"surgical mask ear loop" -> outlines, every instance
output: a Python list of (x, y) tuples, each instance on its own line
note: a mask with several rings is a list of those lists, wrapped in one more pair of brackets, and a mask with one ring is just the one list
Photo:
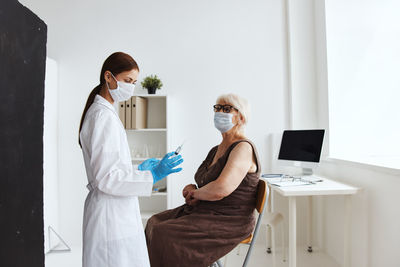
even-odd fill
[(118, 81), (114, 75), (110, 72), (111, 76), (113, 77), (116, 82), (118, 82)]
[[(236, 125), (239, 129), (240, 128), (242, 124), (241, 121), (239, 112), (237, 112), (237, 115), (235, 117), (237, 116), (237, 121), (234, 127), (236, 127)], [(233, 121), (232, 122), (233, 124)]]
[[(118, 84), (117, 83), (117, 88), (113, 89), (110, 89), (109, 85), (107, 81), (105, 81), (107, 86), (107, 89), (110, 90), (114, 90), (118, 88)], [(111, 76), (116, 80), (116, 79), (112, 73), (110, 71)]]

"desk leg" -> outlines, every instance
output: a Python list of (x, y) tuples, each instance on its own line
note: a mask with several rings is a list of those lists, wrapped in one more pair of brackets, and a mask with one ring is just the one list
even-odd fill
[(307, 198), (308, 206), (307, 213), (308, 211), (307, 227), (307, 251), (311, 253), (312, 251), (312, 232), (313, 226), (312, 228), (313, 216), (312, 197), (313, 196), (308, 196)]
[(351, 242), (350, 244), (351, 238), (351, 195), (346, 195), (345, 198), (345, 214), (344, 235), (344, 267), (350, 267), (351, 265)]
[[(267, 248), (267, 254), (276, 253), (271, 251), (272, 239), (272, 231), (270, 226), (267, 226), (266, 229), (267, 233), (266, 234), (267, 242), (266, 240)], [(270, 191), (270, 196), (268, 200), (268, 204), (267, 209), (268, 207), (268, 212), (274, 212), (274, 201), (275, 191), (271, 189), (271, 188), (269, 185), (268, 187)]]
[(289, 197), (289, 267), (296, 267), (296, 248), (297, 250), (296, 244), (297, 246), (296, 237), (296, 197), (292, 196), (293, 197)]

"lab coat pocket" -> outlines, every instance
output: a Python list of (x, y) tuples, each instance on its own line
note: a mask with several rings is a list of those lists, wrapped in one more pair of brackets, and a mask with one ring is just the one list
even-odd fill
[(121, 197), (114, 197), (109, 199), (107, 207), (108, 227), (108, 241), (123, 239), (133, 237), (137, 235), (139, 231), (138, 220), (138, 216), (139, 210), (137, 207), (137, 198)]

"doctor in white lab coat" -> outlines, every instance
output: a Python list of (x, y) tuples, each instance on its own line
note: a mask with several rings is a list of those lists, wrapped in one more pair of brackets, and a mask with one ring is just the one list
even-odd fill
[(162, 160), (150, 159), (137, 166), (132, 165), (130, 152), (124, 128), (112, 104), (129, 99), (132, 95), (139, 71), (138, 65), (133, 58), (123, 52), (117, 52), (108, 57), (103, 65), (100, 77), (100, 83), (91, 93), (89, 97), (81, 119), (79, 139), (83, 154), (88, 181), (89, 192), (85, 202), (83, 224), (83, 267), (139, 267), (150, 266), (144, 233), (139, 209), (138, 196), (150, 196), (153, 184), (170, 174), (182, 170), (175, 167), (182, 163), (183, 159), (179, 156), (174, 156), (172, 152), (167, 154)]

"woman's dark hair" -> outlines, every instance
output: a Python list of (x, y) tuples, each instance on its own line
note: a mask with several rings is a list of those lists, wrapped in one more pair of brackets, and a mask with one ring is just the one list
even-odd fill
[[(103, 64), (100, 75), (100, 84), (95, 87), (91, 92), (88, 98), (81, 118), (79, 130), (79, 134), (80, 134), (85, 117), (87, 111), (94, 101), (96, 95), (100, 93), (101, 89), (106, 82), (104, 78), (105, 71), (109, 71), (115, 76), (123, 72), (128, 71), (135, 69), (139, 71), (139, 68), (135, 60), (129, 55), (125, 53), (121, 52), (115, 52), (108, 57)], [(82, 148), (79, 136), (78, 134), (78, 139), (80, 147)]]

